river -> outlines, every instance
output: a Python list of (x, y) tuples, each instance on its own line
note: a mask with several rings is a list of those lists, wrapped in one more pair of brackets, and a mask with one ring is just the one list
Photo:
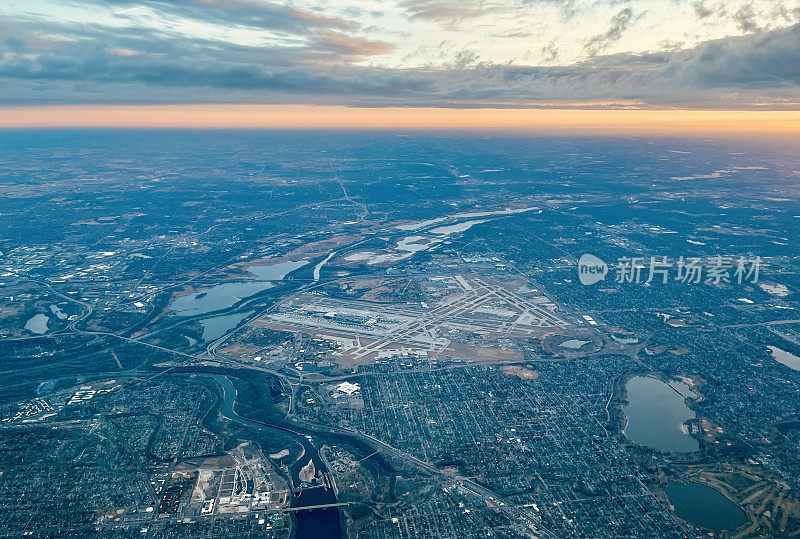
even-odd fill
[[(232, 382), (226, 376), (217, 374), (205, 374), (219, 383), (223, 391), (223, 402), (219, 412), (228, 419), (260, 430), (267, 429), (275, 429), (289, 435), (304, 448), (304, 456), (290, 467), (291, 479), (296, 493), (292, 504), (293, 508), (336, 503), (336, 498), (334, 490), (325, 486), (305, 487), (298, 488), (302, 483), (299, 476), (299, 472), (309, 459), (313, 460), (316, 470), (321, 474), (327, 474), (327, 469), (317, 450), (306, 437), (288, 428), (263, 422), (247, 419), (237, 415), (234, 409), (237, 392)], [(341, 533), (338, 508), (328, 508), (295, 512), (297, 527), (295, 534), (295, 539), (340, 539)]]

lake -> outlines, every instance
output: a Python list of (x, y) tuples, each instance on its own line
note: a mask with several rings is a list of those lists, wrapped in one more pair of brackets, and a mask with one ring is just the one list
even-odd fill
[(247, 271), (254, 274), (261, 280), (282, 280), (287, 274), (308, 264), (307, 260), (303, 260), (299, 261), (291, 261), (268, 265), (252, 266), (247, 268)]
[(203, 327), (202, 340), (206, 342), (213, 341), (223, 336), (238, 325), (241, 321), (254, 312), (250, 311), (248, 312), (231, 314), (208, 318), (199, 320)]
[(24, 327), (26, 330), (30, 331), (35, 334), (43, 334), (47, 332), (49, 319), (46, 315), (40, 313), (35, 315), (29, 319), (26, 323)]
[(714, 488), (695, 482), (682, 483), (677, 481), (669, 481), (665, 489), (676, 514), (681, 518), (698, 526), (715, 531), (728, 530), (734, 530), (748, 521), (746, 514), (740, 507)]
[(584, 346), (592, 341), (572, 339), (563, 342), (558, 346), (570, 349), (577, 350)]
[(774, 346), (768, 346), (773, 358), (778, 362), (796, 371), (800, 371), (800, 357), (797, 356)]
[(291, 261), (268, 265), (249, 266), (246, 270), (257, 276), (257, 280), (238, 282), (222, 283), (176, 299), (168, 306), (180, 316), (188, 316), (204, 314), (224, 309), (231, 307), (241, 300), (273, 287), (272, 281), (281, 280), (289, 273), (309, 263), (302, 259), (301, 261)]
[(170, 305), (170, 309), (180, 316), (188, 316), (204, 314), (231, 307), (241, 300), (273, 287), (274, 285), (267, 281), (251, 281), (247, 282), (236, 282), (219, 284), (199, 291), (195, 293), (177, 298)]
[(52, 313), (58, 317), (56, 318), (63, 320), (68, 318), (67, 314), (63, 312), (59, 306), (55, 305), (50, 305), (49, 307)]
[(673, 381), (669, 384), (652, 377), (637, 376), (629, 380), (626, 385), (627, 399), (628, 403), (622, 407), (627, 420), (624, 433), (632, 442), (665, 452), (693, 452), (699, 449), (698, 440), (681, 431), (681, 426), (688, 420), (696, 417), (695, 413), (686, 405), (685, 397), (691, 394), (689, 386), (681, 382)]

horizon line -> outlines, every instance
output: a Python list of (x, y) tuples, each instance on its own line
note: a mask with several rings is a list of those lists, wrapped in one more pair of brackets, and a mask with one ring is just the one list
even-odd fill
[(336, 105), (191, 103), (187, 104), (95, 104), (0, 106), (0, 129), (126, 128), (141, 129), (334, 129), (371, 130), (387, 129), (452, 130), (529, 130), (598, 133), (603, 132), (634, 133), (738, 134), (759, 133), (780, 135), (800, 133), (800, 110), (589, 109), (551, 108), (448, 108), (426, 107), (359, 107)]

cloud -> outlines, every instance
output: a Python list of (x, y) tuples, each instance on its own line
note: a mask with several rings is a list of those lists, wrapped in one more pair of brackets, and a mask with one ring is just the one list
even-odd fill
[(460, 22), (489, 14), (498, 7), (479, 0), (402, 0), (399, 4), (411, 18), (428, 20), (441, 23), (450, 30), (456, 30)]
[[(339, 17), (325, 15), (302, 9), (261, 0), (183, 0), (178, 2), (166, 0), (108, 0), (97, 4), (101, 6), (116, 6), (123, 8), (116, 15), (136, 16), (132, 11), (144, 7), (149, 8), (159, 13), (178, 18), (195, 20), (215, 24), (244, 26), (282, 32), (303, 33), (311, 29), (328, 28), (353, 31), (360, 27), (359, 23)], [(87, 2), (75, 2), (85, 7)]]
[(749, 33), (755, 32), (761, 29), (756, 21), (757, 17), (752, 5), (747, 4), (740, 7), (733, 15), (733, 19), (736, 21), (737, 25), (742, 32)]
[(335, 60), (346, 62), (358, 61), (365, 57), (385, 55), (392, 52), (396, 49), (396, 45), (383, 41), (369, 40), (358, 37), (352, 37), (342, 33), (331, 30), (325, 30), (315, 36), (315, 41), (318, 46), (320, 54), (325, 55), (329, 55)]
[(540, 51), (542, 58), (542, 62), (547, 64), (551, 64), (557, 62), (559, 55), (559, 50), (554, 40), (551, 40), (546, 46), (542, 47)]
[(705, 19), (710, 17), (715, 14), (715, 11), (707, 6), (704, 0), (698, 0), (694, 2), (693, 1), (692, 6), (696, 16), (700, 19)]
[[(27, 24), (21, 21), (0, 22), (0, 33), (9, 35), (0, 45), (0, 79), (6, 94), (41, 96), (46, 99), (55, 96), (92, 100), (109, 91), (109, 85), (124, 86), (123, 96), (161, 94), (170, 99), (186, 99), (188, 89), (192, 89), (190, 100), (203, 99), (203, 94), (218, 97), (228, 90), (242, 100), (269, 93), (292, 92), (307, 100), (310, 94), (330, 95), (394, 93), (391, 72), (368, 77), (360, 70), (348, 67), (349, 62), (367, 56), (383, 54), (394, 49), (392, 44), (349, 36), (332, 30), (323, 30), (311, 35), (306, 45), (243, 46), (225, 42), (198, 39), (186, 40), (181, 34), (155, 34), (140, 28), (109, 28), (93, 25), (77, 28), (59, 23)], [(42, 33), (72, 36), (44, 47), (40, 45)], [(413, 77), (399, 76), (407, 87)], [(14, 91), (13, 84), (18, 83), (23, 91)], [(240, 93), (246, 91), (253, 92), (249, 97)], [(180, 92), (170, 91), (171, 88), (183, 88)]]
[(522, 4), (527, 5), (553, 5), (557, 7), (565, 20), (571, 20), (581, 12), (587, 9), (587, 5), (579, 4), (577, 0), (522, 0)]
[(744, 0), (737, 3), (731, 2), (703, 0), (695, 0), (691, 3), (695, 16), (701, 21), (718, 23), (733, 22), (741, 33), (755, 33), (764, 30), (772, 30), (788, 24), (795, 24), (800, 21), (800, 2), (796, 0), (774, 0), (766, 4), (757, 2), (753, 0)]
[[(5, 99), (67, 99), (93, 102), (113, 100), (159, 102), (196, 101), (340, 103), (367, 105), (416, 105), (459, 106), (486, 103), (525, 106), (555, 102), (635, 102), (646, 106), (731, 107), (796, 106), (800, 101), (800, 25), (703, 43), (691, 49), (631, 54), (603, 55), (600, 51), (579, 64), (564, 66), (526, 66), (490, 63), (466, 48), (444, 67), (406, 69), (359, 65), (358, 60), (390, 53), (395, 45), (326, 28), (310, 30), (303, 44), (244, 46), (222, 41), (185, 38), (181, 33), (154, 32), (142, 27), (109, 28), (98, 25), (70, 25), (56, 22), (0, 20), (0, 79)], [(625, 8), (614, 16), (607, 31), (591, 47), (597, 52), (620, 35), (636, 16)], [(542, 55), (557, 52), (554, 45)]]
[(800, 86), (800, 24), (788, 28), (733, 38), (722, 39), (704, 43), (691, 50), (676, 54), (672, 57), (666, 73), (681, 82), (706, 88), (729, 87), (749, 89), (787, 87)]
[(480, 61), (480, 56), (473, 51), (469, 50), (462, 50), (457, 53), (453, 60), (449, 65), (454, 68), (461, 69), (467, 68), (468, 66), (477, 65)]
[(138, 52), (130, 49), (120, 49), (114, 48), (116, 49), (109, 49), (107, 53), (114, 55), (126, 57), (134, 56), (138, 55)]
[(624, 33), (635, 19), (634, 11), (630, 8), (624, 8), (612, 17), (609, 28), (603, 33), (593, 37), (584, 45), (584, 49), (589, 55), (593, 56), (604, 50), (613, 44), (619, 41)]

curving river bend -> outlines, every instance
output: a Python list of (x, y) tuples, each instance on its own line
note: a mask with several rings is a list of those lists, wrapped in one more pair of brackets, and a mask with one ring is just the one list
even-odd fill
[[(241, 417), (234, 410), (237, 392), (232, 382), (226, 376), (218, 374), (203, 374), (213, 379), (221, 386), (223, 393), (223, 401), (219, 412), (229, 420), (260, 430), (274, 429), (289, 435), (304, 448), (304, 457), (290, 467), (291, 478), (296, 493), (291, 507), (303, 507), (336, 503), (336, 496), (333, 488), (322, 486), (298, 489), (296, 485), (302, 484), (298, 474), (304, 463), (310, 458), (319, 473), (325, 474), (328, 470), (317, 450), (305, 436), (288, 428)], [(295, 534), (295, 539), (340, 539), (341, 535), (339, 511), (336, 507), (295, 512), (297, 527)]]

